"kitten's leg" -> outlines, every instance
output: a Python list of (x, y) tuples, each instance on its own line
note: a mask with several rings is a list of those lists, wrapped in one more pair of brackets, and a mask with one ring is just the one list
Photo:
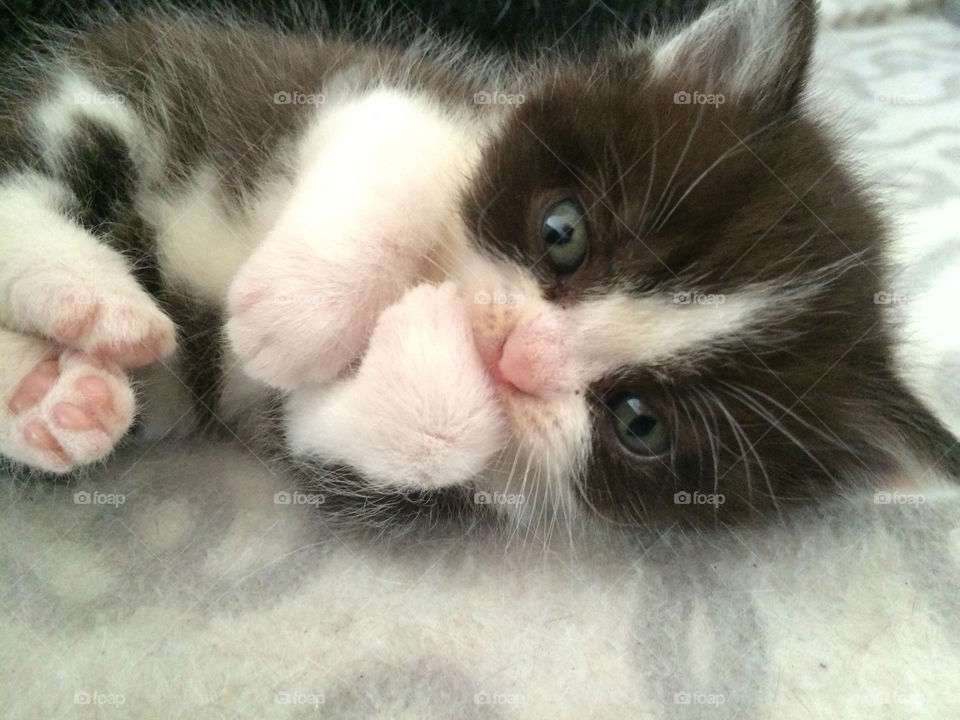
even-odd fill
[(399, 299), (405, 290), (424, 277), (440, 279), (444, 274), (438, 248), (450, 251), (462, 240), (458, 212), (459, 190), (475, 159), (476, 138), (466, 126), (444, 115), (435, 104), (386, 89), (330, 110), (304, 143), (302, 163), (293, 195), (272, 232), (244, 264), (233, 282), (228, 299), (228, 335), (248, 374), (273, 386), (291, 389), (307, 383), (328, 382), (361, 354), (381, 311)]
[(25, 333), (43, 336), (96, 357), (109, 360), (125, 367), (146, 365), (169, 355), (175, 348), (175, 330), (173, 325), (136, 281), (123, 257), (71, 220), (66, 213), (70, 196), (55, 179), (37, 173), (25, 173), (4, 179), (0, 187), (0, 325)]
[(59, 473), (104, 458), (129, 428), (134, 418), (135, 402), (129, 380), (117, 366), (77, 351), (58, 346), (48, 341), (0, 328), (0, 455), (48, 471)]

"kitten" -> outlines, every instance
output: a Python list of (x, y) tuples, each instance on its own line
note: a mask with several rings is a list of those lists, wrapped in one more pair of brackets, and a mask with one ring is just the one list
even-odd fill
[[(812, 2), (727, 0), (671, 35), (627, 39), (591, 56), (545, 59), (528, 68), (442, 44), (398, 48), (154, 15), (107, 25), (75, 37), (22, 68), (3, 95), (0, 134), (0, 455), (58, 474), (104, 458), (135, 422), (131, 370), (157, 362), (175, 370), (193, 396), (186, 399), (246, 438), (265, 439), (330, 495), (374, 518), (408, 507), (492, 509), (523, 522), (588, 515), (623, 523), (765, 514), (856, 482), (877, 482), (921, 469), (957, 473), (955, 440), (909, 393), (893, 369), (891, 323), (874, 297), (884, 289), (886, 231), (873, 204), (803, 95), (817, 18)], [(175, 395), (169, 388), (144, 399), (148, 411)]]

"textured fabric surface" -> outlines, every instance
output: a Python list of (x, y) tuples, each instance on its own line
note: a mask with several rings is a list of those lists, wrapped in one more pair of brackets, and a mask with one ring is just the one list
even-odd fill
[[(542, 539), (518, 537), (508, 546), (478, 536), (386, 545), (331, 532), (313, 508), (322, 498), (296, 494), (241, 446), (211, 445), (130, 448), (99, 476), (76, 486), (37, 486), (9, 480), (0, 484), (0, 705), (4, 718), (301, 718), (529, 717), (534, 718), (949, 718), (960, 716), (960, 492), (917, 470), (914, 488), (841, 499), (822, 510), (792, 517), (788, 528), (743, 528), (701, 535), (671, 530), (628, 538), (580, 538), (573, 553), (563, 537), (544, 550)], [(905, 350), (918, 384), (960, 429), (960, 339), (955, 312), (960, 260), (960, 30), (936, 18), (922, 16), (884, 25), (824, 32), (818, 51), (816, 87), (826, 105), (850, 128), (850, 142), (883, 192), (908, 266), (891, 286), (889, 301), (907, 317)]]

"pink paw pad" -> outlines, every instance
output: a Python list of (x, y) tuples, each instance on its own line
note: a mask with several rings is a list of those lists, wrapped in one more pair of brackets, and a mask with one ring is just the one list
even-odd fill
[(98, 460), (110, 452), (115, 444), (130, 427), (134, 416), (134, 396), (128, 380), (119, 368), (106, 365), (100, 360), (78, 352), (65, 350), (55, 359), (42, 360), (24, 377), (6, 404), (20, 428), (19, 434), (22, 452), (13, 451), (12, 455), (29, 464), (55, 472), (64, 472), (77, 466)]
[(59, 363), (55, 360), (47, 360), (38, 364), (23, 380), (8, 402), (8, 407), (13, 413), (18, 414), (40, 402), (47, 394), (54, 385), (59, 377)]

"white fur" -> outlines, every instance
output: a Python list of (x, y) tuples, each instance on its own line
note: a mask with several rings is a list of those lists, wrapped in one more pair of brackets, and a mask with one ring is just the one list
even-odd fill
[(80, 349), (97, 354), (106, 348), (131, 347), (144, 342), (159, 360), (170, 354), (174, 346), (174, 327), (137, 283), (123, 257), (103, 244), (63, 214), (70, 197), (61, 186), (37, 174), (26, 174), (8, 178), (0, 187), (0, 310), (0, 323), (8, 328), (68, 342)]
[(219, 178), (213, 168), (205, 167), (196, 171), (189, 184), (175, 193), (146, 193), (138, 203), (138, 208), (149, 223), (157, 229), (157, 249), (160, 268), (167, 282), (219, 307), (225, 305), (228, 288), (238, 269), (265, 235), (288, 199), (290, 190), (286, 182), (276, 181), (264, 187), (260, 196), (251, 199), (237, 207), (226, 200), (218, 184)]
[(400, 297), (418, 278), (438, 275), (431, 257), (439, 246), (458, 243), (457, 199), (459, 191), (477, 157), (477, 134), (427, 99), (386, 89), (327, 106), (300, 146), (296, 188), (275, 227), (238, 273), (229, 294), (230, 321), (226, 327), (231, 342), (251, 376), (286, 390), (305, 382), (329, 381), (360, 353), (380, 312)]
[(801, 291), (777, 291), (769, 284), (741, 287), (735, 293), (705, 295), (698, 293), (682, 294), (692, 300), (688, 303), (678, 302), (677, 296), (664, 295), (634, 296), (622, 293), (613, 293), (585, 301), (570, 310), (567, 332), (576, 338), (584, 379), (595, 379), (599, 375), (627, 366), (651, 366), (670, 361), (696, 362), (723, 347), (740, 347), (740, 343), (761, 339), (775, 322), (797, 308), (807, 294), (816, 291), (817, 285)]
[(86, 119), (116, 132), (126, 145), (145, 183), (150, 183), (162, 177), (162, 145), (156, 137), (149, 133), (124, 96), (109, 91), (69, 69), (64, 74), (54, 91), (37, 104), (34, 113), (34, 127), (44, 151), (44, 160), (49, 168), (56, 169), (63, 159), (63, 152), (66, 148), (79, 120)]
[(408, 292), (402, 301), (382, 313), (357, 376), (326, 389), (298, 391), (289, 404), (288, 435), (293, 451), (348, 463), (363, 473), (373, 484), (412, 487), (432, 487), (465, 482), (476, 476), (505, 442), (505, 423), (490, 382), (474, 349), (472, 334), (454, 284), (448, 283), (441, 286), (422, 285)]

